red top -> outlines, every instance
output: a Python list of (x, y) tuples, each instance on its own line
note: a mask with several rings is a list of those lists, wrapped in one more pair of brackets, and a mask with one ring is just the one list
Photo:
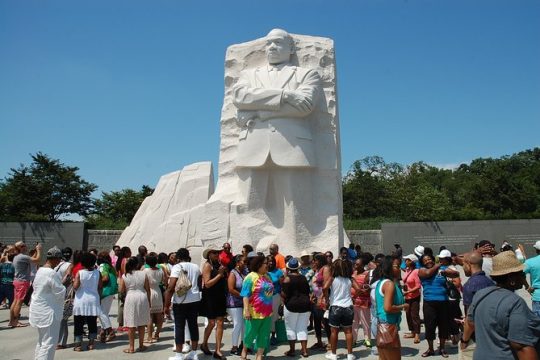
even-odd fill
[(83, 269), (83, 267), (82, 263), (78, 263), (74, 265), (72, 269), (72, 275), (74, 279), (76, 277), (79, 270)]
[(369, 272), (365, 271), (361, 274), (357, 274), (352, 276), (355, 280), (362, 290), (358, 292), (351, 286), (351, 294), (354, 306), (362, 308), (370, 308), (370, 287), (367, 283), (367, 279)]
[(219, 258), (220, 264), (227, 267), (231, 262), (234, 256), (231, 251), (228, 253), (223, 250), (222, 250), (219, 255)]
[(405, 273), (402, 276), (404, 284), (407, 290), (415, 288), (419, 288), (417, 290), (410, 293), (405, 294), (405, 299), (413, 299), (419, 297), (421, 293), (420, 294), (421, 286), (421, 282), (418, 275), (418, 269), (412, 269), (407, 268)]

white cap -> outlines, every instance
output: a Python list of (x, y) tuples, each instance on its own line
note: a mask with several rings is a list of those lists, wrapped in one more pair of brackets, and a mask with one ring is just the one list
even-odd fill
[(418, 261), (418, 257), (414, 254), (410, 254), (408, 255), (403, 257), (404, 260), (410, 260), (414, 262), (417, 262)]
[(420, 245), (414, 248), (414, 253), (419, 257), (421, 257), (424, 253), (424, 247)]
[(536, 250), (540, 250), (540, 240), (538, 240), (533, 246)]
[(451, 258), (452, 256), (451, 252), (449, 250), (445, 249), (441, 251), (439, 255), (439, 258)]

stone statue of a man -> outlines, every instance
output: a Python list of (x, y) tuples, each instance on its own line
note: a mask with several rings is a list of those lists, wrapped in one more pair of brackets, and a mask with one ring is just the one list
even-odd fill
[(237, 119), (241, 127), (236, 160), (236, 165), (240, 181), (240, 193), (242, 198), (237, 202), (247, 204), (248, 209), (262, 208), (275, 226), (279, 228), (290, 228), (287, 233), (296, 233), (298, 226), (309, 231), (312, 194), (310, 182), (310, 170), (316, 166), (316, 160), (309, 116), (316, 107), (320, 90), (320, 78), (316, 70), (294, 66), (291, 62), (291, 58), (295, 51), (294, 40), (285, 30), (274, 29), (267, 35), (266, 52), (268, 65), (243, 71), (238, 82), (233, 89), (233, 102), (237, 109)]

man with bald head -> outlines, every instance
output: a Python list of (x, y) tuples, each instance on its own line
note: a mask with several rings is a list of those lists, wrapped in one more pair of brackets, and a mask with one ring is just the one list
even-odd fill
[(463, 261), (463, 267), (465, 274), (469, 279), (463, 287), (463, 303), (466, 314), (467, 312), (467, 308), (472, 302), (473, 297), (476, 292), (486, 287), (494, 285), (494, 282), (488, 277), (482, 269), (483, 261), (483, 256), (478, 252), (475, 251), (465, 254)]

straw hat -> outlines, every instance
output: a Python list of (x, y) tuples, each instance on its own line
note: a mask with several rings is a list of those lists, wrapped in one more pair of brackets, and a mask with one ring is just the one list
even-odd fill
[(505, 251), (493, 257), (493, 269), (490, 276), (499, 276), (519, 272), (524, 270), (524, 266), (516, 257), (515, 253), (512, 251)]
[(311, 254), (306, 250), (303, 250), (301, 254), (300, 255), (300, 259), (307, 256), (307, 257), (311, 258)]
[(203, 258), (208, 259), (208, 255), (212, 252), (220, 253), (219, 252), (221, 251), (217, 249), (211, 246), (209, 247), (203, 251)]

